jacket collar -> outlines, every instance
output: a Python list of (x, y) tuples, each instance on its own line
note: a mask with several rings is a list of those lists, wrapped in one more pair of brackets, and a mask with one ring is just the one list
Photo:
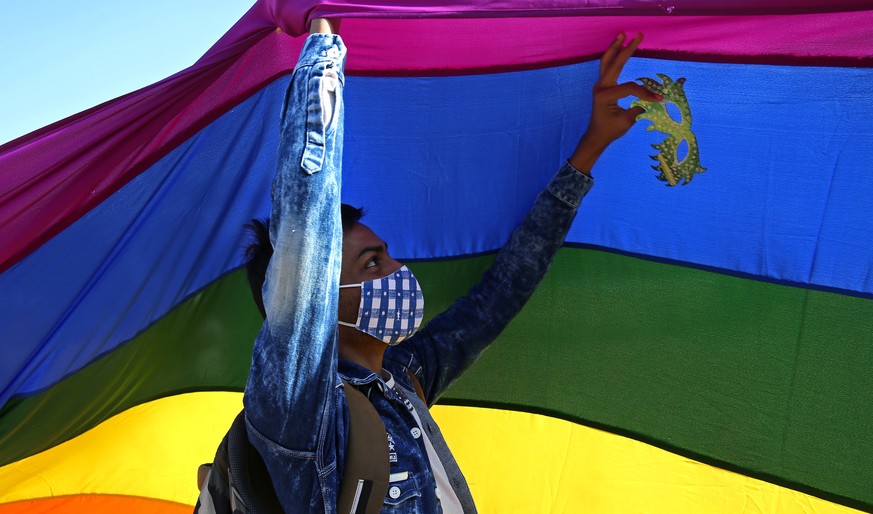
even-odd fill
[[(393, 389), (395, 382), (392, 374), (383, 368), (381, 375), (374, 372), (360, 365), (346, 359), (338, 358), (338, 375), (344, 380), (362, 390), (366, 391), (375, 385), (387, 398), (391, 399), (400, 400), (399, 396)], [(368, 396), (370, 392), (365, 392)]]

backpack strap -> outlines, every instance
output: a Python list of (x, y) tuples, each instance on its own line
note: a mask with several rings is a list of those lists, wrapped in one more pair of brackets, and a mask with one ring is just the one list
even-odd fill
[(417, 377), (410, 368), (406, 368), (407, 374), (413, 386), (414, 390), (419, 399), (426, 405), (428, 404), (421, 383)]
[(369, 399), (351, 384), (343, 380), (344, 390), (350, 415), (349, 438), (347, 442), (344, 473), (338, 496), (337, 509), (338, 514), (376, 514), (380, 512), (388, 489), (389, 475), (389, 456), (387, 436), (384, 424)]
[[(248, 441), (244, 410), (235, 419), (220, 445), (203, 484), (199, 483), (201, 494), (195, 509), (195, 513), (215, 513), (270, 514), (283, 512), (265, 465), (259, 453)], [(379, 514), (388, 488), (389, 476), (389, 457), (387, 437), (384, 424), (375, 409), (366, 396), (349, 383), (343, 381), (350, 416), (344, 475), (339, 489), (337, 505), (339, 514)]]
[(272, 480), (258, 450), (250, 444), (247, 431), (244, 410), (235, 419), (227, 435), (228, 475), (228, 482), (230, 489), (230, 502), (234, 513), (250, 514), (279, 514), (284, 512), (274, 490)]

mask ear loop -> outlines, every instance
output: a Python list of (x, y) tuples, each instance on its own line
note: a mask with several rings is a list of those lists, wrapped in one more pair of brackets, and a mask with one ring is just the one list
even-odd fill
[[(358, 329), (357, 323), (351, 323), (338, 320), (337, 323), (339, 325), (345, 326), (353, 328)], [(357, 287), (361, 287), (364, 283), (357, 283), (355, 284), (350, 284), (338, 285), (339, 289)]]

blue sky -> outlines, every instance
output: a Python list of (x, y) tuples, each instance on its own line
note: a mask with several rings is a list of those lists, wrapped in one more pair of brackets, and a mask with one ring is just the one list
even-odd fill
[(88, 0), (77, 2), (54, 0), (0, 0), (0, 144), (103, 102), (158, 81), (191, 65), (246, 12), (255, 0), (151, 0), (147, 2)]

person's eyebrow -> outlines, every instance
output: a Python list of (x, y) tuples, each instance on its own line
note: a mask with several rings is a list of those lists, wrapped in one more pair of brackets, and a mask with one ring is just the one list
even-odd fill
[(383, 244), (364, 247), (355, 258), (355, 260), (359, 259), (363, 255), (368, 252), (375, 252), (377, 253), (383, 250), (387, 252), (387, 244), (383, 243)]

